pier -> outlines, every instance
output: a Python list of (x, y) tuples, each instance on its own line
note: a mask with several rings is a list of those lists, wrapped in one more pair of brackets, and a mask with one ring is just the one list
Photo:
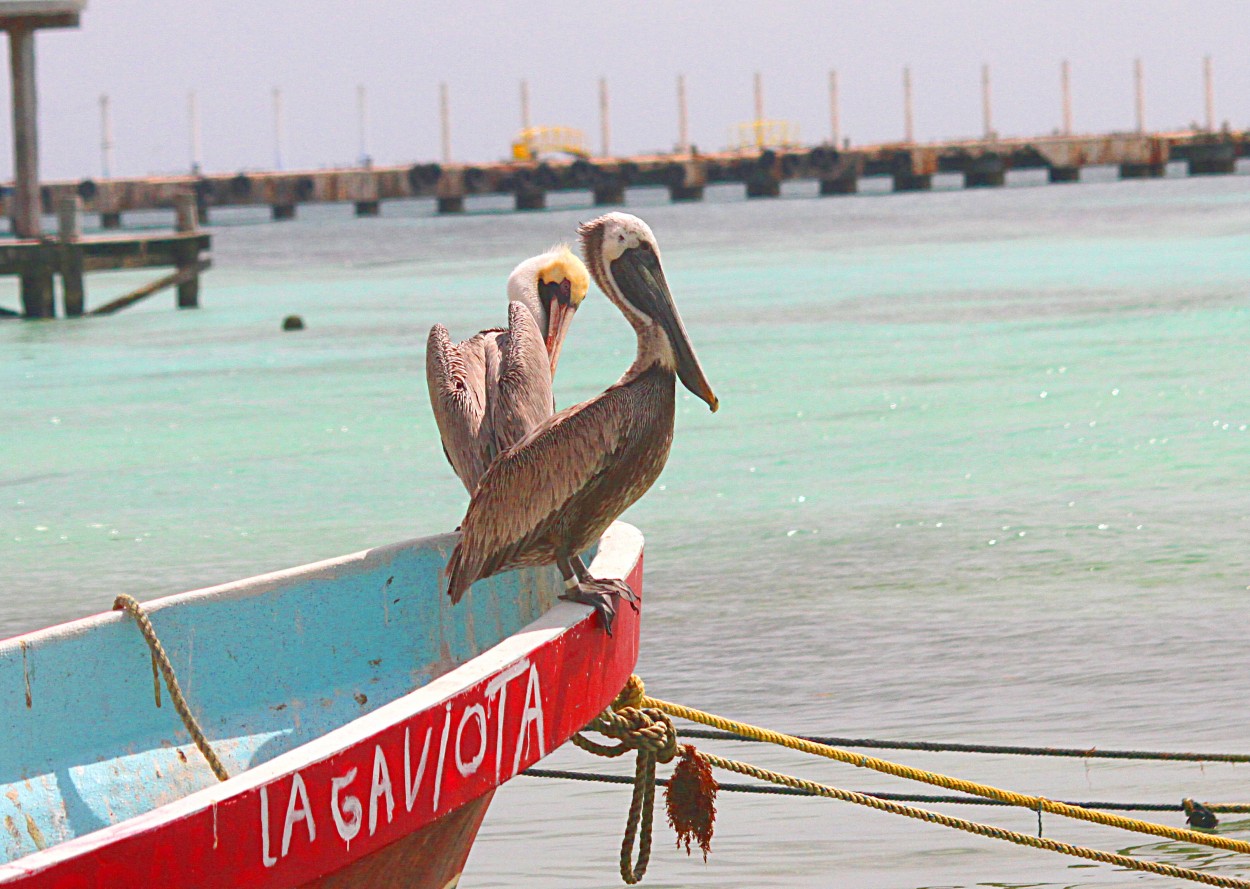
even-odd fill
[[(11, 220), (13, 239), (0, 240), (0, 275), (18, 277), (22, 308), (20, 313), (0, 309), (0, 315), (39, 319), (57, 317), (54, 279), (60, 276), (64, 316), (113, 313), (170, 286), (177, 288), (177, 305), (182, 308), (198, 307), (200, 273), (210, 266), (200, 255), (210, 248), (210, 236), (199, 230), (195, 196), (185, 188), (168, 195), (168, 206), (176, 210), (176, 231), (170, 233), (84, 237), (81, 220), (84, 202), (80, 189), (56, 189), (40, 185), (38, 170), (37, 107), (35, 37), (37, 29), (77, 27), (87, 0), (3, 0), (0, 4), (0, 29), (8, 33), (11, 75), (15, 181), (3, 190), (3, 211)], [(84, 274), (90, 271), (171, 266), (174, 272), (94, 310), (87, 311)], [(43, 233), (43, 214), (56, 213), (59, 226), (55, 237)]]
[[(85, 212), (98, 214), (102, 228), (119, 228), (127, 212), (172, 209), (178, 194), (193, 194), (200, 221), (206, 222), (214, 208), (268, 206), (275, 221), (295, 218), (299, 204), (351, 203), (357, 216), (377, 216), (384, 201), (431, 199), (441, 214), (463, 212), (470, 197), (511, 194), (516, 210), (542, 209), (550, 192), (588, 191), (595, 205), (621, 205), (629, 188), (663, 188), (673, 201), (698, 201), (709, 184), (740, 183), (749, 198), (777, 197), (785, 181), (817, 181), (820, 196), (855, 194), (863, 178), (884, 176), (898, 192), (928, 190), (936, 173), (962, 174), (966, 188), (1003, 187), (1011, 170), (1046, 170), (1049, 183), (1076, 183), (1084, 167), (1111, 166), (1125, 179), (1161, 177), (1170, 162), (1184, 162), (1190, 175), (1233, 174), (1238, 158), (1250, 156), (1250, 131), (1184, 131), (1180, 132), (999, 138), (931, 143), (903, 142), (845, 148), (828, 143), (811, 147), (754, 148), (706, 154), (690, 149), (680, 153), (624, 157), (566, 157), (478, 164), (426, 163), (301, 171), (257, 172), (51, 182), (41, 186), (43, 212), (52, 213), (65, 199), (80, 198)], [(13, 192), (6, 191), (1, 202), (7, 215), (16, 210)]]

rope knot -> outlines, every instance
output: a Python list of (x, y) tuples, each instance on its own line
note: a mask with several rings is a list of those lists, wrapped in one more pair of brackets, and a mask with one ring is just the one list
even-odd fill
[(626, 684), (610, 705), (612, 710), (620, 710), (628, 708), (638, 709), (642, 707), (642, 703), (645, 696), (645, 688), (642, 678), (632, 673)]
[[(670, 763), (678, 754), (677, 733), (668, 714), (657, 708), (640, 706), (644, 700), (643, 682), (635, 674), (607, 708), (586, 726), (585, 731), (593, 731), (618, 742), (614, 745), (601, 744), (578, 733), (571, 737), (575, 745), (593, 754), (608, 757), (618, 757), (633, 749), (637, 754), (633, 795), (620, 855), (620, 872), (624, 882), (631, 885), (640, 882), (646, 871), (651, 850), (655, 787), (655, 771), (657, 763)], [(637, 865), (632, 862), (635, 836), (638, 842)]]

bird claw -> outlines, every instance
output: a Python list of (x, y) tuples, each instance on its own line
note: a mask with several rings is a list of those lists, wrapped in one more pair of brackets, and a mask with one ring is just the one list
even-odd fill
[(630, 603), (637, 612), (639, 599), (630, 586), (622, 580), (588, 578), (579, 582), (578, 586), (568, 590), (558, 597), (564, 600), (589, 605), (595, 609), (608, 636), (612, 636), (612, 627), (616, 614), (616, 599), (620, 598)]

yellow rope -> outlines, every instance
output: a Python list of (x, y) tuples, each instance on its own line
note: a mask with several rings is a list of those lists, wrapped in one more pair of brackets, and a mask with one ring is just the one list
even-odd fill
[(1156, 836), (1243, 853), (1250, 853), (1250, 842), (1160, 824), (1067, 804), (951, 777), (847, 751), (732, 720), (644, 695), (639, 702), (643, 707), (660, 709), (670, 715), (717, 728), (760, 741), (769, 742), (800, 751), (888, 774), (982, 797), (998, 800), (1012, 805)]
[[(173, 668), (144, 609), (133, 597), (123, 594), (116, 598), (113, 609), (126, 611), (136, 622), (150, 649), (154, 666), (158, 666), (168, 688), (175, 708), (194, 742), (220, 781), (229, 779), (229, 774), (215, 753), (191, 711), (176, 679)], [(160, 706), (159, 685), (157, 691), (157, 706)]]
[(701, 752), (696, 754), (713, 766), (776, 784), (804, 790), (820, 796), (829, 797), (987, 837), (1135, 870), (1173, 877), (1231, 889), (1250, 889), (1250, 881), (1216, 875), (1164, 863), (1157, 863), (1008, 830), (889, 801), (785, 775), (740, 762)]

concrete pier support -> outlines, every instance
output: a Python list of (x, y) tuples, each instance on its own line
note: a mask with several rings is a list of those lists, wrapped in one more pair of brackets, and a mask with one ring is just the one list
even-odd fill
[(356, 217), (376, 217), (380, 215), (380, 201), (376, 200), (361, 200), (354, 203)]
[(919, 174), (907, 172), (893, 173), (893, 188), (895, 192), (923, 191), (931, 189), (932, 179), (931, 174)]
[(704, 194), (704, 186), (698, 185), (693, 186), (681, 185), (669, 185), (670, 200), (673, 202), (683, 202), (702, 201)]
[(100, 213), (100, 222), (101, 228), (109, 230), (120, 229), (122, 226), (122, 215), (120, 211), (104, 211)]
[(1079, 182), (1080, 178), (1080, 168), (1076, 166), (1053, 166), (1048, 168), (1048, 180), (1052, 183), (1072, 183)]
[(610, 206), (623, 205), (625, 201), (625, 188), (623, 184), (615, 183), (595, 186), (593, 190), (593, 201), (595, 206)]
[(1230, 174), (1235, 171), (1236, 161), (1236, 149), (1232, 143), (1195, 146), (1190, 150), (1188, 161), (1188, 171), (1190, 175), (1203, 175)]
[(1120, 178), (1125, 179), (1160, 178), (1164, 175), (1166, 164), (1151, 162), (1125, 162), (1120, 165)]
[(435, 193), (437, 201), (437, 213), (442, 214), (462, 213), (465, 209), (465, 198), (466, 192), (463, 168), (444, 165), (440, 171), (438, 180), (435, 186)]
[(835, 175), (821, 179), (819, 185), (819, 194), (823, 196), (853, 194), (858, 191), (858, 176), (854, 169), (847, 169)]
[(519, 211), (524, 210), (538, 210), (545, 209), (546, 205), (546, 194), (545, 190), (534, 188), (529, 188), (520, 190), (515, 193), (515, 209)]
[(1005, 182), (1006, 165), (1002, 157), (997, 155), (986, 155), (974, 159), (970, 162), (964, 174), (964, 183), (966, 188), (991, 187), (1002, 187)]
[(271, 217), (273, 221), (280, 221), (293, 220), (296, 216), (296, 205), (292, 203), (287, 204), (275, 204), (271, 206)]
[(745, 189), (747, 198), (774, 198), (780, 196), (781, 164), (775, 152), (770, 149), (762, 150), (758, 158), (743, 170)]
[(771, 176), (760, 176), (748, 180), (745, 185), (747, 198), (774, 198), (780, 195), (780, 180)]

